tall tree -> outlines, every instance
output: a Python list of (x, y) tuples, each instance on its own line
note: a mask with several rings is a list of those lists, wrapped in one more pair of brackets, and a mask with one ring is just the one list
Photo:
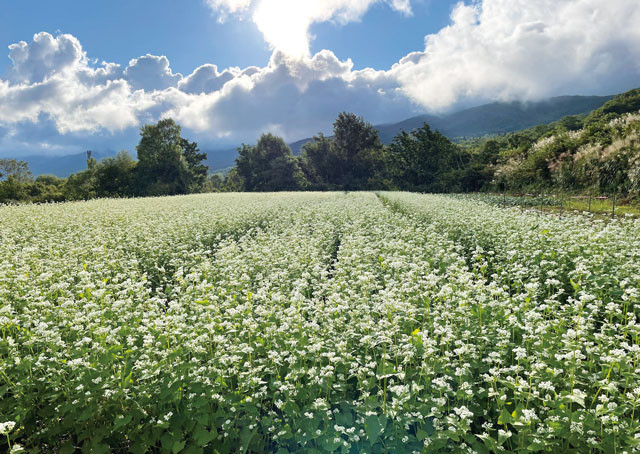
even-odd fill
[(415, 191), (440, 192), (450, 192), (460, 189), (459, 184), (456, 180), (455, 171), (464, 168), (464, 160), (457, 146), (438, 131), (433, 131), (426, 122), (423, 127), (409, 133), (403, 131), (396, 136), (388, 148), (388, 165), (395, 186), (400, 189)]
[(181, 128), (171, 119), (163, 119), (156, 124), (146, 125), (141, 128), (141, 140), (136, 148), (139, 160), (137, 167), (138, 191), (140, 195), (164, 195), (187, 194), (189, 187), (189, 166), (183, 152), (183, 140), (181, 136)]
[(207, 153), (201, 152), (196, 142), (191, 142), (183, 138), (181, 142), (184, 157), (186, 161), (188, 170), (188, 191), (191, 193), (200, 192), (206, 183), (209, 171), (209, 167), (202, 162), (207, 160)]
[(244, 145), (238, 149), (239, 156), (236, 160), (237, 173), (244, 183), (244, 189), (248, 191), (273, 191), (294, 190), (303, 187), (305, 180), (297, 161), (293, 156), (290, 149), (283, 139), (272, 134), (263, 134), (255, 146)]
[(15, 159), (0, 159), (0, 180), (12, 177), (17, 183), (24, 183), (32, 180), (32, 174), (26, 161), (19, 161)]
[(127, 151), (123, 150), (118, 153), (116, 157), (105, 158), (99, 163), (93, 166), (96, 182), (96, 193), (100, 196), (104, 197), (113, 196), (128, 196), (134, 193), (135, 174), (136, 162)]
[(313, 137), (313, 141), (304, 144), (300, 156), (302, 168), (307, 178), (316, 189), (330, 189), (335, 181), (336, 166), (338, 165), (338, 160), (334, 152), (333, 141), (321, 133)]
[(382, 145), (376, 129), (362, 118), (352, 113), (343, 112), (339, 114), (334, 124), (334, 133), (333, 144), (336, 163), (336, 173), (333, 177), (337, 183), (346, 188), (358, 188), (366, 186), (371, 177), (382, 171), (382, 161), (381, 157)]

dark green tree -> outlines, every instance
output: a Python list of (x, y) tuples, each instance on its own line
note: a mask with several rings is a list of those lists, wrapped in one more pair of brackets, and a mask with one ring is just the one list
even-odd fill
[(156, 124), (146, 125), (141, 128), (141, 139), (136, 148), (138, 156), (137, 175), (137, 191), (139, 195), (166, 195), (187, 194), (189, 187), (189, 166), (183, 152), (181, 132), (181, 128), (171, 119), (163, 119)]
[(134, 194), (135, 190), (135, 176), (136, 162), (126, 150), (122, 150), (114, 157), (106, 158), (93, 166), (93, 171), (95, 172), (96, 188), (96, 194), (100, 197), (123, 196), (129, 196)]
[(32, 175), (27, 162), (25, 161), (19, 161), (15, 159), (0, 159), (0, 180), (6, 179), (12, 177), (19, 183), (25, 183), (32, 180)]
[(438, 131), (433, 131), (426, 122), (423, 127), (408, 133), (403, 131), (395, 137), (393, 142), (389, 145), (387, 155), (388, 168), (395, 187), (405, 190), (428, 192), (449, 192), (460, 190), (458, 171), (464, 169), (465, 160), (459, 148)]
[(238, 172), (238, 167), (233, 167), (225, 176), (224, 181), (222, 185), (221, 190), (225, 192), (241, 192), (245, 190), (245, 183), (243, 179)]
[(244, 145), (238, 149), (239, 156), (236, 160), (236, 166), (238, 175), (242, 180), (246, 191), (254, 192), (295, 190), (303, 188), (306, 181), (297, 161), (293, 156), (290, 149), (283, 139), (272, 134), (263, 134), (255, 146)]
[(188, 192), (191, 193), (201, 192), (203, 189), (206, 182), (209, 171), (209, 167), (202, 163), (207, 160), (207, 153), (201, 152), (196, 142), (191, 142), (183, 138), (181, 142), (184, 157), (186, 161), (188, 170)]
[(64, 186), (64, 198), (67, 200), (88, 200), (97, 197), (95, 173), (93, 165), (92, 168), (73, 174), (68, 177)]
[(339, 114), (334, 124), (333, 151), (332, 159), (334, 160), (335, 169), (331, 179), (331, 183), (337, 184), (346, 189), (364, 188), (370, 186), (370, 182), (378, 178), (383, 170), (382, 145), (376, 129), (362, 118), (352, 113), (343, 112)]
[(216, 192), (221, 192), (224, 190), (225, 178), (223, 174), (219, 173), (214, 173), (216, 174), (209, 175), (205, 182), (203, 186), (203, 192), (209, 193)]
[(32, 201), (37, 203), (50, 202), (54, 201), (57, 202), (61, 202), (65, 200), (64, 187), (66, 183), (66, 179), (57, 177), (53, 175), (40, 175), (34, 181), (29, 190), (29, 196)]
[(311, 184), (313, 188), (323, 190), (335, 188), (337, 183), (336, 166), (343, 164), (337, 157), (332, 139), (326, 137), (321, 133), (313, 137), (313, 141), (306, 143), (302, 148), (300, 156), (301, 166), (307, 179)]
[(0, 181), (0, 203), (10, 203), (30, 200), (29, 199), (28, 184), (20, 181), (12, 175), (9, 175), (6, 180)]

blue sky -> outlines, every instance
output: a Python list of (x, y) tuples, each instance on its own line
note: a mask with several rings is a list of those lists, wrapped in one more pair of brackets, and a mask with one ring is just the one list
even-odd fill
[[(167, 56), (174, 71), (187, 75), (204, 63), (213, 63), (222, 68), (233, 66), (265, 66), (268, 62), (272, 52), (255, 25), (248, 19), (218, 21), (216, 15), (203, 0), (156, 0), (152, 1), (132, 0), (89, 1), (85, 0), (6, 0), (0, 14), (0, 42), (4, 47), (23, 40), (28, 42), (36, 32), (46, 31), (52, 34), (68, 33), (79, 39), (89, 57), (125, 65), (132, 59), (148, 53)], [(359, 21), (342, 24), (327, 22), (312, 25), (311, 32), (315, 37), (311, 44), (312, 52), (330, 48), (341, 59), (352, 58), (357, 69), (368, 67), (387, 69), (406, 54), (422, 47), (425, 35), (436, 32), (448, 23), (451, 10), (456, 2), (448, 0), (426, 0), (415, 4), (412, 17), (391, 11), (385, 4), (374, 4)], [(12, 62), (5, 54), (0, 75), (6, 72)]]
[[(189, 73), (205, 62), (215, 63), (222, 67), (260, 65), (266, 64), (271, 53), (258, 30), (251, 22), (232, 20), (222, 24), (217, 21), (214, 13), (202, 0), (188, 0), (180, 2), (169, 0), (142, 1), (138, 0), (58, 0), (54, 1), (36, 0), (5, 0), (6, 4), (0, 12), (0, 42), (5, 47), (20, 40), (29, 41), (36, 32), (46, 31), (54, 35), (60, 32), (72, 34), (79, 39), (90, 58), (97, 58), (126, 65), (129, 60), (148, 53), (167, 56), (176, 72)], [(5, 54), (3, 62), (3, 71), (11, 63)]]
[(105, 152), (134, 149), (140, 126), (169, 116), (182, 125), (185, 135), (209, 151), (255, 142), (261, 132), (273, 132), (292, 142), (319, 132), (328, 133), (338, 113), (350, 110), (374, 124), (398, 121), (423, 113), (439, 114), (491, 101), (538, 100), (560, 95), (590, 95), (615, 94), (640, 86), (640, 3), (636, 0), (467, 0), (219, 0), (81, 0), (4, 0), (0, 13), (0, 45), (5, 47), (5, 56), (0, 58), (0, 157), (33, 154), (70, 154), (89, 149)]

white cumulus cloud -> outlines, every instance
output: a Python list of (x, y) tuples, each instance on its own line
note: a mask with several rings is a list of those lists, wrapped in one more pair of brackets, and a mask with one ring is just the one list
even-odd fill
[(130, 83), (134, 90), (141, 89), (148, 91), (159, 90), (163, 90), (167, 88), (176, 86), (184, 77), (180, 74), (174, 74), (170, 67), (169, 61), (166, 56), (156, 56), (148, 54), (138, 58), (132, 59), (124, 72), (124, 78)]
[[(232, 68), (219, 72), (217, 66), (213, 64), (205, 64), (196, 69), (191, 75), (181, 80), (178, 84), (179, 89), (187, 93), (194, 94), (209, 93), (217, 91), (221, 89), (223, 85), (236, 77), (243, 72), (238, 68)], [(255, 71), (259, 70), (257, 67)]]
[(461, 101), (482, 100), (536, 99), (557, 94), (612, 93), (626, 86), (640, 85), (640, 3), (634, 0), (537, 0), (486, 0), (469, 4), (459, 3), (452, 13), (452, 23), (437, 33), (426, 37), (424, 51), (408, 55), (391, 70), (407, 95), (429, 109), (443, 109)]
[(9, 56), (13, 64), (9, 77), (13, 82), (37, 83), (54, 74), (63, 75), (67, 72), (72, 72), (86, 64), (86, 56), (79, 41), (72, 35), (64, 34), (55, 38), (48, 33), (43, 32), (34, 35), (33, 40), (29, 45), (24, 40), (9, 46)]
[(324, 50), (310, 58), (291, 58), (280, 52), (274, 53), (268, 66), (252, 74), (239, 74), (217, 91), (208, 95), (186, 96), (175, 102), (175, 107), (167, 113), (180, 123), (200, 134), (215, 139), (233, 139), (237, 142), (253, 141), (260, 132), (272, 131), (282, 135), (288, 140), (296, 140), (321, 131), (325, 132), (339, 113), (345, 109), (365, 116), (369, 121), (378, 122), (410, 115), (416, 113), (416, 107), (400, 90), (396, 82), (383, 71), (354, 71), (352, 61), (340, 61), (332, 52)]
[[(297, 49), (281, 49), (265, 30), (265, 36), (275, 49), (267, 66), (221, 69), (207, 61), (188, 75), (174, 73), (167, 57), (147, 55), (132, 59), (126, 67), (89, 58), (75, 36), (37, 33), (30, 42), (19, 42), (8, 47), (12, 65), (0, 84), (0, 156), (16, 151), (81, 151), (91, 144), (133, 148), (139, 126), (171, 115), (186, 128), (186, 134), (209, 150), (255, 141), (260, 132), (273, 131), (291, 142), (321, 131), (328, 132), (339, 111), (353, 111), (373, 123), (397, 121), (419, 113), (441, 111), (486, 100), (530, 100), (565, 94), (610, 94), (640, 86), (640, 3), (635, 0), (609, 0), (605, 6), (600, 0), (485, 0), (458, 4), (453, 11), (450, 25), (426, 37), (424, 47), (406, 56), (388, 70), (354, 70), (352, 59), (340, 60), (329, 49), (310, 55), (308, 51), (309, 27), (314, 22), (330, 20), (347, 22), (361, 17), (373, 0), (296, 1), (285, 19), (303, 24), (302, 28), (284, 27), (286, 33), (298, 34)], [(230, 14), (247, 14), (259, 19), (262, 8), (282, 7), (289, 0), (211, 0), (207, 3)], [(398, 12), (411, 13), (409, 0), (387, 0)]]

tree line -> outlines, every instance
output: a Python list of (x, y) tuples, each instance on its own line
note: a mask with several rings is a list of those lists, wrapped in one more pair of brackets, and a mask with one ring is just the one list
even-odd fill
[(377, 189), (443, 193), (488, 191), (511, 192), (618, 194), (634, 198), (640, 197), (640, 89), (634, 89), (617, 96), (589, 114), (565, 117), (559, 121), (516, 132), (455, 143), (426, 124), (411, 132), (400, 132), (389, 145), (383, 145), (375, 128), (360, 117), (350, 113), (341, 113), (335, 121), (331, 138), (320, 134), (303, 146), (299, 156), (293, 156), (289, 148), (282, 139), (271, 134), (264, 134), (254, 146), (245, 145), (240, 149), (236, 165), (227, 176), (221, 187), (226, 190), (249, 191), (312, 190), (373, 190)]
[(224, 184), (230, 189), (249, 191), (318, 190), (370, 190), (383, 189), (425, 192), (461, 192), (477, 190), (483, 185), (473, 173), (474, 156), (431, 128), (427, 124), (411, 133), (403, 132), (397, 135), (392, 143), (385, 147), (381, 142), (377, 130), (362, 118), (353, 113), (340, 113), (333, 126), (333, 134), (330, 138), (320, 134), (304, 145), (299, 156), (294, 156), (282, 138), (269, 134), (263, 134), (254, 146), (242, 145), (235, 166), (228, 174)]
[(73, 174), (67, 178), (59, 178), (52, 175), (42, 175), (34, 179), (26, 162), (9, 159), (0, 159), (0, 202), (24, 201), (41, 202), (84, 200), (100, 197), (132, 197), (174, 195), (212, 191), (208, 177), (208, 166), (204, 165), (207, 155), (199, 150), (197, 143), (189, 141), (181, 136), (181, 128), (170, 118), (151, 125), (146, 125), (141, 128), (141, 139), (136, 148), (137, 161), (126, 151), (121, 151), (114, 157), (104, 158), (99, 162), (88, 153), (86, 170)]
[(227, 192), (316, 191), (397, 190), (420, 192), (545, 191), (624, 193), (637, 197), (640, 186), (640, 88), (616, 97), (588, 115), (567, 117), (558, 122), (500, 136), (479, 138), (456, 144), (427, 124), (411, 132), (400, 132), (389, 145), (383, 145), (375, 128), (361, 117), (345, 112), (338, 115), (330, 138), (318, 133), (296, 157), (282, 138), (272, 134), (263, 134), (255, 145), (241, 145), (235, 167), (225, 174), (208, 174), (207, 155), (200, 150), (198, 144), (181, 137), (181, 127), (169, 118), (142, 127), (136, 160), (126, 151), (98, 162), (89, 156), (87, 169), (63, 179), (48, 175), (33, 178), (25, 162), (0, 159), (0, 202), (23, 201), (39, 202), (89, 199), (96, 197), (130, 197), (172, 195), (208, 192)]
[(241, 145), (235, 165), (226, 175), (219, 174), (209, 175), (206, 153), (201, 152), (197, 144), (181, 137), (181, 127), (169, 118), (141, 128), (141, 140), (136, 148), (137, 161), (125, 150), (115, 156), (97, 161), (89, 156), (86, 170), (73, 174), (66, 179), (48, 175), (33, 178), (25, 162), (13, 160), (0, 160), (0, 202), (23, 201), (41, 202), (52, 201), (83, 200), (99, 197), (135, 197), (230, 191), (364, 190), (385, 189), (438, 192), (466, 191), (478, 189), (478, 183), (466, 174), (471, 156), (444, 136), (427, 125), (411, 133), (400, 133), (390, 146), (383, 146), (376, 129), (362, 118), (352, 113), (341, 113), (335, 121), (332, 138), (320, 134), (304, 146), (299, 156), (295, 156), (283, 139), (272, 134), (263, 134), (255, 145)]

